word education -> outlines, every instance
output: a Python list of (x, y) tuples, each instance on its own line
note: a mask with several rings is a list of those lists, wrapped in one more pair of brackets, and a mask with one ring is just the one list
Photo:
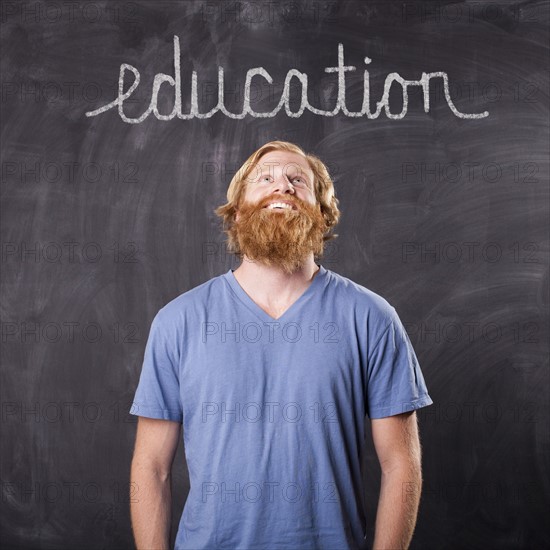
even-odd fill
[[(273, 85), (273, 78), (262, 66), (247, 70), (245, 82), (243, 108), (241, 113), (232, 113), (227, 110), (224, 103), (224, 69), (218, 66), (218, 104), (207, 113), (200, 113), (198, 103), (198, 80), (196, 71), (192, 71), (191, 88), (191, 107), (189, 113), (183, 113), (182, 109), (179, 36), (174, 35), (174, 77), (161, 73), (155, 75), (149, 107), (140, 117), (134, 118), (128, 117), (123, 110), (124, 102), (133, 94), (140, 82), (140, 73), (134, 66), (124, 63), (120, 67), (118, 86), (118, 97), (113, 101), (95, 110), (86, 112), (86, 117), (93, 117), (117, 107), (120, 118), (126, 123), (137, 124), (143, 122), (152, 112), (158, 120), (169, 121), (176, 117), (183, 120), (209, 118), (219, 111), (231, 119), (241, 119), (248, 115), (255, 118), (272, 118), (284, 107), (288, 117), (299, 118), (306, 109), (316, 115), (330, 117), (342, 112), (347, 117), (366, 117), (370, 119), (378, 118), (383, 108), (388, 119), (397, 120), (404, 118), (408, 109), (408, 88), (414, 86), (422, 87), (424, 112), (428, 113), (430, 108), (429, 97), (430, 79), (440, 78), (443, 82), (445, 99), (451, 111), (456, 117), (464, 119), (480, 119), (489, 116), (488, 112), (469, 114), (459, 112), (452, 101), (449, 92), (449, 81), (447, 73), (441, 71), (428, 73), (424, 72), (419, 80), (406, 80), (397, 73), (389, 73), (385, 80), (382, 98), (377, 102), (375, 111), (371, 113), (370, 102), (370, 76), (368, 70), (364, 70), (362, 110), (358, 112), (349, 111), (346, 105), (346, 87), (345, 74), (356, 70), (356, 66), (345, 66), (344, 61), (344, 51), (342, 42), (338, 44), (338, 66), (324, 68), (326, 73), (337, 73), (338, 89), (336, 105), (331, 112), (311, 106), (308, 100), (308, 75), (295, 69), (290, 69), (286, 76), (281, 97), (277, 106), (271, 112), (257, 112), (252, 109), (250, 103), (250, 90), (253, 77), (262, 77), (269, 85)], [(175, 99), (171, 114), (163, 115), (158, 112), (158, 99), (159, 91), (163, 83), (167, 83), (175, 89)], [(403, 100), (401, 113), (391, 113), (389, 102), (390, 89), (394, 82), (401, 87)], [(293, 77), (301, 83), (301, 108), (296, 112), (290, 111), (290, 87)], [(124, 92), (125, 75), (127, 71), (133, 72), (135, 78), (128, 90)], [(366, 56), (363, 61), (368, 65), (372, 60)]]

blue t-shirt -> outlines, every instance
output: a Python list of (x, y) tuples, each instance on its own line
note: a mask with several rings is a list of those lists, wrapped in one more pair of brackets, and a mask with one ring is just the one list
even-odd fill
[(276, 320), (261, 309), (241, 287), (231, 269), (172, 300), (158, 312), (152, 323), (131, 414), (183, 423), (183, 438), (191, 488), (178, 527), (175, 549), (273, 549), (364, 549), (366, 522), (361, 468), (366, 415), (373, 419), (395, 415), (432, 404), (416, 355), (394, 308), (378, 294), (321, 266), (308, 289)]

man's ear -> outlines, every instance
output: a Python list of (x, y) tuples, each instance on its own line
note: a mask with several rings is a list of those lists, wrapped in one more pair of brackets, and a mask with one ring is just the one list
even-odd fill
[(239, 217), (239, 212), (240, 211), (236, 210), (235, 219), (236, 223), (238, 221)]

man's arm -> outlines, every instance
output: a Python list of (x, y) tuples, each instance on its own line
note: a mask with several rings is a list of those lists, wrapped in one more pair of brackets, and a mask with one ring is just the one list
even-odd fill
[(171, 506), (171, 469), (180, 436), (181, 424), (173, 421), (148, 418), (139, 416), (135, 447), (131, 468), (131, 484), (132, 488), (130, 502), (132, 526), (137, 550), (169, 550)]
[(371, 420), (373, 440), (382, 471), (381, 484), (375, 527), (373, 550), (399, 550), (408, 548), (415, 528), (422, 487), (421, 458), (421, 450), (418, 432), (417, 419), (415, 410), (389, 417)]

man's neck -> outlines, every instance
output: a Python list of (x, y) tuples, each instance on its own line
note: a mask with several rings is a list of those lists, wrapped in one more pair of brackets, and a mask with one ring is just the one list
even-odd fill
[(270, 266), (251, 260), (244, 256), (242, 263), (234, 272), (235, 277), (243, 289), (254, 299), (262, 304), (272, 307), (276, 307), (291, 303), (305, 291), (321, 268), (316, 264), (312, 253), (307, 259), (299, 270), (289, 275), (277, 266)]

